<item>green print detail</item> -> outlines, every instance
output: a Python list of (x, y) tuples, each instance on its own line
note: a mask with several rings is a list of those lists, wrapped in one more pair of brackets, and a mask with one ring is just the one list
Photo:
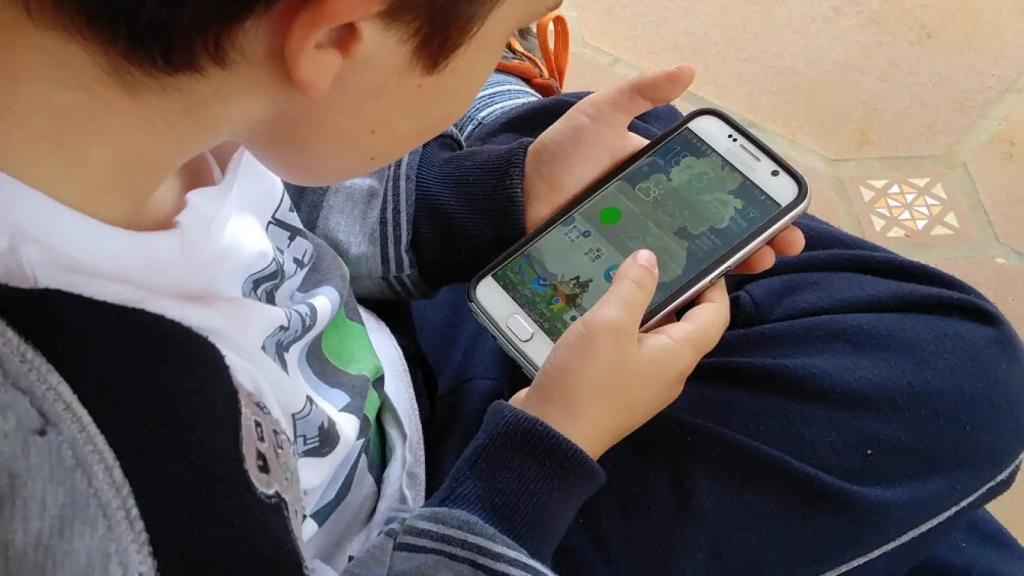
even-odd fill
[(383, 368), (373, 348), (365, 327), (348, 319), (343, 311), (338, 313), (326, 327), (322, 336), (322, 350), (326, 358), (339, 369), (353, 375), (363, 375), (373, 381), (383, 375)]
[(372, 386), (368, 391), (367, 399), (365, 404), (364, 413), (370, 422), (376, 422), (382, 402), (380, 396)]
[(367, 452), (370, 468), (375, 478), (379, 479), (385, 458), (384, 451), (384, 444), (382, 436), (382, 428), (378, 418), (381, 405), (381, 399), (376, 389), (372, 386), (368, 391), (364, 413), (369, 422), (370, 426), (369, 431)]

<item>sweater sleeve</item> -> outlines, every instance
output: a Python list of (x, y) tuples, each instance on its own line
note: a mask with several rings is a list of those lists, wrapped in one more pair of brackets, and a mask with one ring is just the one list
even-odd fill
[[(304, 226), (329, 243), (347, 263), (351, 273), (353, 288), (359, 298), (382, 299), (408, 299), (431, 296), (432, 292), (448, 284), (467, 281), (524, 235), (523, 178), (527, 151), (533, 140), (587, 94), (574, 93), (527, 103), (509, 110), (472, 131), (467, 141), (455, 126), (396, 162), (369, 175), (332, 186), (316, 188), (287, 186)], [(648, 139), (660, 133), (659, 126), (671, 125), (683, 117), (676, 109), (665, 105), (636, 118), (629, 130)]]
[[(573, 93), (531, 102), (514, 107), (469, 133), (465, 142), (460, 133), (452, 129), (429, 143), (420, 151), (415, 184), (414, 225), (411, 232), (411, 250), (418, 262), (419, 276), (429, 287), (438, 288), (448, 284), (468, 281), (525, 234), (523, 187), (527, 151), (536, 139), (588, 93)], [(665, 126), (671, 126), (682, 119), (681, 113), (672, 106), (660, 106), (638, 117), (629, 126), (629, 131), (649, 139), (656, 138)]]
[(476, 575), (491, 574), (497, 566), (505, 569), (497, 571), (544, 575), (551, 574), (546, 565), (580, 507), (604, 483), (604, 474), (600, 467), (573, 443), (539, 420), (504, 403), (496, 403), (488, 411), (480, 431), (445, 483), (424, 507), (390, 526), (368, 550), (347, 568), (345, 575), (382, 574), (457, 574)]
[(523, 194), (523, 179), (526, 155), (532, 139), (526, 138), (507, 144), (465, 148), (453, 131), (423, 147), (417, 184), (412, 248), (420, 264), (420, 272), (428, 286), (437, 287), (469, 280), (525, 234)]
[(308, 188), (288, 184), (287, 188), (304, 226), (329, 244), (344, 259), (350, 270), (352, 286), (358, 297), (374, 299), (409, 299), (425, 297), (447, 284), (466, 281), (524, 235), (522, 183), (526, 153), (532, 139), (524, 138), (508, 144), (467, 148), (457, 130), (451, 129), (389, 166), (364, 177), (326, 187)]

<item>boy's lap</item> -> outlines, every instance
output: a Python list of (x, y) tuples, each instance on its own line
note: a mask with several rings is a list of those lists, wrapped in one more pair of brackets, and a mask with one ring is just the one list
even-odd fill
[[(667, 562), (680, 574), (697, 567), (736, 570), (753, 567), (733, 562), (763, 562), (778, 567), (777, 550), (801, 559), (791, 568), (827, 570), (889, 542), (942, 513), (1003, 472), (1019, 452), (1024, 401), (1015, 380), (1024, 377), (1018, 341), (1000, 316), (971, 289), (943, 274), (894, 255), (812, 219), (804, 219), (809, 248), (804, 255), (784, 261), (769, 274), (733, 281), (734, 323), (718, 348), (699, 366), (679, 401), (602, 458), (609, 484), (584, 507), (560, 554), (563, 570), (610, 568), (620, 559), (663, 573)], [(439, 378), (440, 404), (484, 410), (479, 377), (508, 381), (487, 388), (488, 398), (498, 399), (520, 385), (514, 366), (465, 310), (464, 289), (451, 287), (441, 297), (434, 314), (418, 315), (447, 339), (426, 346)], [(902, 547), (897, 562), (925, 554), (930, 540), (923, 538)], [(466, 433), (452, 434), (454, 443), (468, 442)], [(468, 404), (460, 401), (464, 389), (474, 397)]]
[[(1022, 450), (1024, 394), (1016, 383), (1024, 378), (1019, 342), (1003, 319), (971, 290), (951, 278), (842, 233), (815, 220), (804, 219), (809, 251), (779, 264), (770, 274), (733, 282), (734, 324), (717, 349), (702, 363), (675, 404), (607, 454), (602, 463), (608, 473), (608, 486), (588, 503), (560, 553), (564, 568), (573, 568), (610, 550), (630, 550), (628, 562), (649, 562), (648, 569), (726, 573), (761, 572), (769, 565), (783, 573), (824, 572), (891, 542), (951, 509), (971, 494), (1006, 473)], [(927, 552), (930, 538), (919, 538), (879, 561), (904, 569)], [(971, 505), (976, 508), (1010, 482), (1007, 475)], [(603, 563), (615, 567), (614, 551)], [(953, 524), (935, 528), (936, 537)]]
[[(809, 239), (806, 254), (783, 261), (770, 273), (731, 282), (734, 322), (718, 347), (700, 364), (679, 400), (637, 435), (642, 437), (665, 425), (668, 431), (657, 433), (676, 436), (695, 430), (721, 430), (856, 485), (914, 478), (914, 471), (957, 476), (968, 485), (974, 473), (991, 476), (1021, 451), (1024, 388), (1016, 384), (1024, 375), (1020, 341), (994, 308), (969, 287), (944, 274), (891, 253), (809, 217), (800, 221)], [(521, 373), (465, 308), (464, 287), (449, 287), (433, 302), (414, 307), (420, 341), (438, 378), (439, 396), (458, 397), (461, 383), (484, 379), (504, 382), (492, 394), (511, 394), (526, 382)], [(622, 447), (637, 450), (632, 442)]]

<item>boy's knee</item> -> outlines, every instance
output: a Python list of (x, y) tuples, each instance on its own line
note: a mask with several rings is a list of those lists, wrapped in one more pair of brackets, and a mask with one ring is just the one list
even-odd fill
[[(945, 389), (936, 392), (938, 402), (945, 402), (945, 413), (949, 415), (949, 421), (935, 423), (937, 428), (944, 433), (945, 441), (960, 446), (955, 452), (962, 460), (962, 465), (972, 469), (1008, 474), (1012, 463), (1018, 463), (1024, 448), (1024, 351), (1019, 337), (1006, 319), (994, 314), (988, 323), (952, 320), (952, 324), (962, 322), (965, 326), (947, 335), (951, 342), (949, 349), (963, 348), (963, 355), (933, 360), (924, 350), (922, 361), (932, 361), (938, 364), (936, 372), (946, 372)], [(977, 357), (972, 362), (964, 361), (968, 355)]]
[(787, 367), (785, 373), (836, 404), (823, 411), (868, 430), (860, 439), (872, 436), (889, 451), (895, 466), (964, 481), (965, 486), (1002, 472), (1024, 452), (1024, 348), (1018, 335), (994, 306), (968, 286), (945, 274), (879, 249), (866, 250), (840, 244), (830, 249), (810, 252), (784, 262), (770, 274), (744, 283), (734, 297), (734, 337), (725, 339), (726, 354), (755, 354)]

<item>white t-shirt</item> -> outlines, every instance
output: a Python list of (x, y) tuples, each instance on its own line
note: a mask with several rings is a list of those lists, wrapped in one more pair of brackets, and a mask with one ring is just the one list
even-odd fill
[(237, 386), (256, 399), (260, 410), (268, 411), (286, 433), (296, 456), (304, 510), (300, 535), (311, 555), (338, 569), (370, 541), (397, 507), (420, 506), (424, 496), (424, 464), (422, 431), (409, 372), (394, 337), (378, 318), (358, 305), (349, 286), (348, 268), (336, 253), (302, 227), (280, 180), (243, 149), (232, 160), (217, 185), (191, 191), (172, 229), (154, 232), (131, 232), (95, 221), (0, 172), (0, 282), (22, 288), (53, 288), (120, 305), (142, 309), (176, 320), (208, 338), (222, 352)]

